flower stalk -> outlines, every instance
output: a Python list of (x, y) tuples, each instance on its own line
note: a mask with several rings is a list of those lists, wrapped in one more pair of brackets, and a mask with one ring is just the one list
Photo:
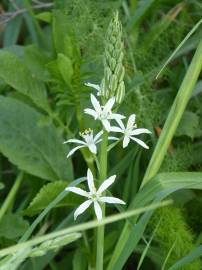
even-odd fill
[[(106, 177), (107, 175), (107, 163), (108, 155), (107, 151), (108, 141), (108, 132), (106, 131), (105, 130), (102, 136), (101, 152), (100, 155), (100, 179), (99, 181), (101, 184)], [(96, 269), (99, 270), (103, 270), (103, 266), (104, 250), (104, 224), (103, 226), (99, 226), (97, 229), (97, 246), (96, 265)], [(103, 204), (102, 208), (103, 218), (105, 215), (105, 204)]]

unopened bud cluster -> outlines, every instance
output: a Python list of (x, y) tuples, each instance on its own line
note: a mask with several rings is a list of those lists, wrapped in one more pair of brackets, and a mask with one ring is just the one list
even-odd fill
[(125, 93), (125, 87), (123, 79), (124, 78), (125, 70), (123, 64), (123, 59), (124, 55), (123, 52), (122, 31), (122, 27), (120, 22), (118, 18), (118, 13), (116, 13), (114, 17), (110, 23), (107, 31), (105, 48), (104, 61), (104, 76), (101, 83), (100, 91), (100, 95), (105, 97), (107, 100), (111, 97), (115, 97), (117, 103), (121, 103), (124, 97)]

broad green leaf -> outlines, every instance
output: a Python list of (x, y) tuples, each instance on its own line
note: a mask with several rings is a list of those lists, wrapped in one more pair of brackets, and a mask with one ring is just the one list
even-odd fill
[(44, 109), (48, 109), (48, 106), (46, 94), (46, 89), (44, 83), (38, 80), (34, 76), (31, 72), (18, 57), (11, 53), (10, 52), (1, 50), (0, 53), (0, 78), (2, 78), (5, 82), (16, 90), (32, 99), (33, 102), (38, 106)]
[[(186, 189), (202, 189), (202, 173), (194, 173), (189, 172), (185, 173), (165, 173), (159, 174), (146, 184), (137, 195), (134, 200), (130, 206), (130, 209), (138, 208), (148, 204), (152, 202), (159, 202), (171, 194), (179, 190)], [(127, 222), (124, 227), (117, 243), (113, 254), (112, 255), (111, 260), (108, 266), (107, 270), (121, 270), (127, 260), (136, 247), (143, 234), (146, 227), (151, 216), (153, 211), (145, 213), (137, 223), (137, 217), (133, 217), (133, 222), (134, 226), (130, 223)]]
[[(58, 182), (49, 183), (43, 187), (41, 189), (37, 195), (36, 195), (32, 201), (29, 206), (23, 213), (27, 215), (34, 215), (40, 212), (48, 206), (67, 186), (67, 183), (63, 181), (56, 181)], [(62, 201), (57, 204), (57, 207), (68, 206), (76, 206), (81, 203), (82, 203), (82, 199), (78, 196), (72, 193), (69, 194), (69, 195), (65, 197)]]
[(197, 130), (199, 127), (199, 117), (194, 113), (189, 111), (185, 111), (180, 122), (175, 134), (175, 136), (180, 136), (185, 135), (191, 137), (193, 139), (196, 134)]
[(47, 64), (50, 60), (44, 53), (44, 52), (34, 45), (32, 45), (24, 48), (24, 61), (26, 65), (32, 73), (32, 75), (41, 81), (46, 81), (50, 80), (50, 75), (48, 71), (46, 66)]
[(29, 226), (29, 223), (20, 216), (16, 214), (7, 214), (1, 219), (0, 226), (0, 237), (4, 237), (8, 239), (15, 239), (18, 237), (22, 236)]
[(29, 173), (48, 180), (72, 180), (72, 171), (71, 162), (66, 159), (66, 147), (62, 144), (63, 140), (58, 134), (56, 128), (52, 125), (41, 127), (37, 126), (39, 121), (43, 115), (34, 110), (34, 109), (23, 103), (14, 99), (6, 97), (0, 97), (0, 150), (10, 161), (21, 169)]

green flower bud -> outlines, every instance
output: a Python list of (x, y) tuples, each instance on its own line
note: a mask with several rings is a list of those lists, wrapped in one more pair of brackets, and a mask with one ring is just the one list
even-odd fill
[(117, 76), (114, 74), (111, 76), (109, 87), (113, 95), (114, 95), (115, 92), (118, 84)]
[(125, 93), (125, 86), (123, 81), (119, 84), (116, 94), (116, 102), (120, 104), (122, 101), (124, 97)]
[(124, 78), (125, 70), (123, 64), (123, 56), (124, 56), (123, 52), (122, 31), (122, 27), (120, 22), (118, 18), (118, 13), (115, 13), (113, 18), (108, 27), (106, 38), (105, 46), (104, 61), (104, 78), (102, 79), (100, 92), (101, 96), (103, 96), (107, 99), (113, 96), (115, 97), (117, 103), (121, 103), (124, 97), (125, 92), (125, 88), (123, 78)]

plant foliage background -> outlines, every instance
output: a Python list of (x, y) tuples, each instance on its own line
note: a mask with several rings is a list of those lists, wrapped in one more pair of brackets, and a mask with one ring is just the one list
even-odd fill
[[(172, 205), (156, 210), (141, 227), (138, 222), (136, 234), (140, 235), (135, 246), (126, 250), (114, 250), (124, 225), (124, 220), (106, 226), (104, 269), (169, 269), (198, 270), (202, 269), (200, 257), (202, 253), (202, 191), (202, 121), (202, 79), (200, 75), (162, 163), (159, 172), (164, 174), (157, 179), (160, 184), (150, 183), (151, 193), (140, 193), (140, 187), (146, 170), (176, 95), (188, 69), (194, 53), (201, 39), (202, 29), (200, 25), (173, 57), (157, 80), (156, 77), (162, 66), (184, 38), (201, 19), (202, 11), (201, 1), (156, 0), (124, 1), (63, 0), (47, 1), (15, 0), (17, 1), (1, 1), (0, 8), (0, 160), (0, 246), (2, 250), (18, 243), (36, 219), (73, 180), (86, 175), (86, 161), (80, 151), (73, 159), (66, 159), (68, 146), (62, 144), (64, 140), (89, 127), (89, 122), (83, 118), (83, 110), (89, 102), (90, 89), (83, 84), (88, 81), (99, 84), (103, 76), (103, 60), (105, 32), (115, 10), (119, 10), (120, 19), (123, 25), (124, 55), (126, 96), (120, 109), (128, 115), (134, 113), (138, 116), (138, 126), (143, 126), (153, 131), (149, 142), (150, 150), (144, 151), (131, 144), (127, 149), (122, 149), (119, 145), (111, 151), (109, 158), (109, 172), (117, 175), (118, 180), (112, 192), (129, 204), (135, 199), (134, 207), (139, 207), (151, 202), (149, 198), (158, 200), (156, 196), (165, 192), (175, 201)], [(60, 269), (86, 270), (88, 265), (94, 265), (93, 231), (89, 230), (81, 233), (61, 238), (31, 250), (22, 249), (22, 255), (11, 258), (2, 256), (0, 263), (0, 269), (21, 269), (25, 270)], [(57, 203), (36, 226), (32, 234), (32, 238), (75, 225), (72, 212), (81, 199), (70, 193)], [(92, 219), (90, 211), (76, 222), (80, 223)], [(177, 268), (176, 263), (188, 255), (188, 261)], [(108, 208), (107, 216), (118, 211)], [(176, 186), (172, 186), (174, 178)], [(171, 178), (169, 173), (175, 173)]]

